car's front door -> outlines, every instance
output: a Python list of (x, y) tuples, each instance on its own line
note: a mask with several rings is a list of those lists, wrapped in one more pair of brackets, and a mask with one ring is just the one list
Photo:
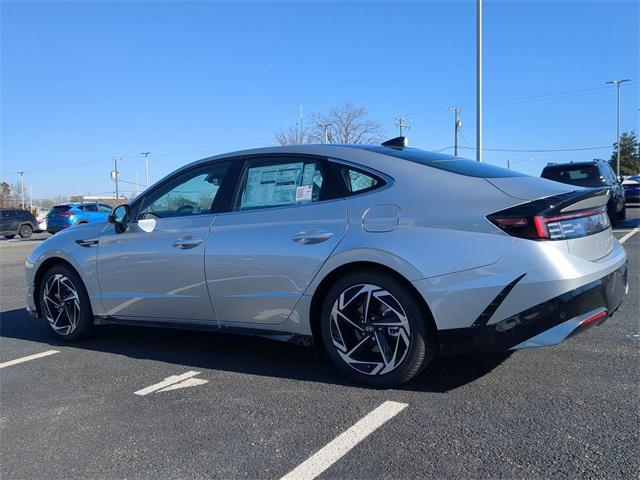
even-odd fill
[(205, 281), (204, 270), (204, 254), (207, 237), (224, 184), (230, 164), (218, 162), (194, 168), (169, 179), (151, 191), (132, 208), (135, 218), (124, 233), (117, 233), (111, 224), (105, 228), (99, 240), (97, 268), (104, 309), (109, 316), (188, 321), (212, 320), (214, 316)]
[(251, 158), (246, 161), (230, 211), (215, 218), (206, 246), (205, 263), (208, 288), (216, 313), (216, 318), (222, 321), (263, 324), (279, 324), (287, 319), (306, 288), (343, 237), (347, 229), (346, 205), (343, 199), (331, 199), (332, 179), (326, 170), (324, 160), (311, 157), (294, 157), (281, 156)]

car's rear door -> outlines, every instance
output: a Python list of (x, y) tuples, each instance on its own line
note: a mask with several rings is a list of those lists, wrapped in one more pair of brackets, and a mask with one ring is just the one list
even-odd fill
[(286, 320), (308, 285), (343, 237), (347, 229), (346, 205), (343, 199), (335, 198), (335, 183), (322, 158), (279, 155), (247, 158), (229, 212), (216, 216), (208, 238), (205, 256), (205, 265), (208, 288), (218, 320), (248, 324), (277, 324)]
[(108, 316), (156, 320), (209, 321), (215, 319), (205, 281), (204, 268), (204, 254), (207, 236), (215, 215), (214, 210), (230, 167), (229, 163), (218, 162), (193, 168), (168, 179), (146, 195), (133, 209), (139, 212), (126, 231), (118, 234), (111, 224), (105, 228), (99, 239), (97, 269), (103, 305)]

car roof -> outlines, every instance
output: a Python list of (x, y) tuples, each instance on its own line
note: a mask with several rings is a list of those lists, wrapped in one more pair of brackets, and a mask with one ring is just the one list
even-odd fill
[(593, 160), (591, 161), (586, 161), (574, 162), (562, 163), (546, 165), (543, 169), (563, 169), (569, 167), (577, 167), (596, 166), (600, 161)]
[[(397, 160), (401, 158), (396, 155), (404, 148), (394, 147), (389, 147), (376, 144), (302, 144), (298, 145), (275, 146), (241, 150), (225, 153), (204, 158), (183, 166), (174, 173), (205, 163), (218, 160), (231, 159), (242, 157), (257, 155), (285, 155), (289, 154), (298, 155), (312, 155), (324, 157), (333, 157), (339, 159), (350, 160), (355, 152), (369, 152), (374, 154), (387, 155), (393, 156)], [(413, 148), (406, 147), (406, 150), (419, 150), (424, 154), (428, 156), (432, 156), (434, 161), (448, 159), (452, 159), (461, 158), (439, 153)], [(358, 155), (359, 162), (364, 160), (362, 156)]]

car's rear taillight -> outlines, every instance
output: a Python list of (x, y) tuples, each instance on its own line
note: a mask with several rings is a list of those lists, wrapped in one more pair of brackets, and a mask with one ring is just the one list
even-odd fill
[(599, 190), (590, 194), (581, 192), (573, 196), (558, 198), (550, 197), (519, 205), (487, 216), (490, 221), (506, 233), (516, 237), (538, 240), (563, 240), (587, 236), (607, 230), (610, 226), (609, 218), (605, 206), (600, 206), (566, 211), (571, 204), (574, 208), (584, 203), (606, 203), (609, 194), (603, 195)]
[(605, 206), (600, 208), (587, 210), (549, 217), (537, 216), (535, 218), (537, 232), (541, 238), (547, 238), (553, 240), (577, 238), (601, 232), (611, 227)]
[(72, 212), (65, 212), (58, 214), (59, 216), (66, 217), (73, 217), (74, 215), (74, 213)]

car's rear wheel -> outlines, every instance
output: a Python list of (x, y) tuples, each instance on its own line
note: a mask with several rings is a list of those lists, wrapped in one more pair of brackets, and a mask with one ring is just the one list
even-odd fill
[(46, 272), (40, 284), (39, 292), (40, 308), (54, 334), (65, 341), (74, 341), (83, 339), (89, 336), (93, 329), (93, 315), (87, 292), (82, 281), (75, 271), (64, 265), (57, 265)]
[(24, 224), (19, 227), (19, 229), (18, 233), (21, 238), (29, 238), (32, 236), (33, 232), (33, 228), (28, 224)]
[(407, 382), (421, 372), (436, 354), (435, 332), (430, 323), (430, 316), (408, 288), (394, 277), (376, 272), (361, 271), (348, 274), (338, 280), (326, 294), (321, 315), (321, 330), (323, 342), (329, 356), (341, 372), (355, 380), (375, 387), (391, 387)]

